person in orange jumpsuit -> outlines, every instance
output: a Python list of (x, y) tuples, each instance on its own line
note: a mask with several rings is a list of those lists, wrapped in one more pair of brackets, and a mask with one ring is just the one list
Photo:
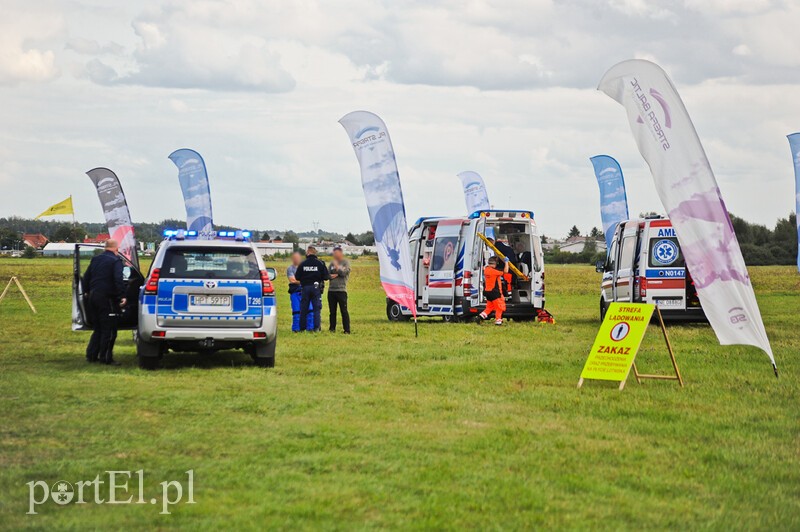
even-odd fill
[(495, 325), (503, 325), (502, 315), (506, 308), (505, 298), (502, 286), (501, 278), (509, 272), (509, 258), (504, 258), (504, 270), (498, 268), (498, 258), (493, 256), (488, 259), (488, 264), (484, 271), (485, 284), (483, 293), (487, 301), (485, 310), (479, 315), (482, 319), (486, 320), (493, 311), (495, 315)]

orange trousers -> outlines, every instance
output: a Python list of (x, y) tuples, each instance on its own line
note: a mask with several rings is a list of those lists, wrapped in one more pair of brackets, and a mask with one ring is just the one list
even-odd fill
[(499, 320), (502, 319), (502, 315), (506, 308), (505, 298), (501, 297), (493, 301), (487, 301), (485, 310), (484, 312), (487, 317), (492, 313), (490, 312), (495, 312), (495, 320)]

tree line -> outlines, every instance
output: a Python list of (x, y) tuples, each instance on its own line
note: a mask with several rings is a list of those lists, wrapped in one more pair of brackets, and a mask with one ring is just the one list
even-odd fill
[[(95, 237), (99, 234), (107, 233), (107, 226), (102, 223), (84, 222), (75, 224), (58, 221), (13, 217), (0, 218), (0, 249), (23, 249), (22, 235), (26, 233), (40, 233), (53, 242), (82, 242), (87, 236)], [(297, 232), (290, 230), (252, 230), (252, 240), (268, 240), (279, 237), (284, 242), (298, 244), (303, 237), (336, 242), (346, 240), (356, 245), (374, 245), (374, 237), (372, 231), (357, 234), (349, 233), (345, 235), (320, 229), (315, 231)], [(166, 219), (156, 223), (134, 223), (137, 240), (141, 242), (158, 242), (162, 240), (164, 230), (185, 227), (185, 221), (174, 219)], [(236, 230), (240, 228), (220, 224), (216, 229), (221, 231)]]
[[(795, 265), (798, 249), (796, 215), (792, 212), (788, 217), (779, 219), (772, 229), (760, 224), (752, 224), (731, 213), (731, 219), (746, 263), (750, 265)], [(87, 235), (92, 237), (108, 231), (104, 223), (70, 223), (14, 217), (0, 218), (0, 249), (23, 249), (22, 233), (41, 233), (51, 241), (81, 242)], [(351, 232), (345, 235), (321, 230), (296, 233), (292, 230), (276, 231), (253, 231), (253, 240), (281, 237), (284, 242), (298, 244), (301, 238), (311, 238), (336, 242), (344, 240), (356, 245), (374, 245), (374, 236), (371, 231), (355, 234)], [(591, 264), (604, 259), (604, 252), (598, 252), (596, 241), (588, 239), (582, 252), (578, 253), (563, 252), (556, 248), (545, 251), (545, 262), (550, 263), (572, 263)], [(184, 220), (167, 219), (157, 223), (135, 223), (136, 238), (142, 242), (157, 242), (163, 239), (163, 230), (185, 227)], [(586, 235), (599, 241), (603, 238), (602, 232), (594, 226)], [(576, 225), (569, 230), (568, 237), (581, 236), (581, 232)], [(236, 230), (237, 228), (229, 226), (218, 226), (217, 230)], [(547, 237), (542, 237), (543, 242), (547, 242)]]

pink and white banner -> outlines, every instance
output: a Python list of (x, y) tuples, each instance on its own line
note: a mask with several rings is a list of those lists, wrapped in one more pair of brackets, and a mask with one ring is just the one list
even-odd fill
[(769, 356), (777, 376), (777, 369), (745, 263), (725, 205), (709, 162), (691, 120), (677, 91), (664, 71), (654, 63), (643, 60), (629, 60), (616, 65), (605, 73), (597, 88), (625, 107), (633, 134), (640, 152), (650, 167), (658, 193), (674, 227), (689, 271), (695, 283), (702, 306), (721, 344), (744, 344), (759, 347)]
[(118, 242), (120, 253), (128, 259), (134, 266), (139, 267), (136, 241), (129, 211), (125, 196), (118, 178), (114, 172), (106, 168), (99, 167), (86, 172), (95, 186), (108, 227), (110, 237)]

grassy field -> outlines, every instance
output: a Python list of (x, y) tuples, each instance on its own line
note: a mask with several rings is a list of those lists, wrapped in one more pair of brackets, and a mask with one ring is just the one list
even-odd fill
[[(505, 328), (422, 320), (416, 340), (411, 323), (388, 324), (375, 261), (355, 260), (350, 299), (354, 335), (292, 335), (286, 281), (280, 277), (280, 328), (276, 369), (258, 369), (245, 354), (168, 355), (160, 372), (139, 371), (129, 333), (121, 333), (116, 353), (123, 367), (87, 366), (82, 354), (89, 335), (69, 331), (71, 262), (64, 260), (0, 259), (0, 281), (18, 274), (40, 312), (33, 316), (15, 290), (0, 307), (0, 528), (325, 528), (497, 528), (639, 529), (684, 528), (797, 530), (800, 526), (800, 387), (797, 380), (800, 349), (800, 278), (791, 266), (751, 268), (754, 284), (782, 377), (775, 380), (766, 355), (751, 347), (720, 347), (708, 325), (676, 325), (669, 328), (686, 387), (670, 382), (629, 383), (621, 393), (612, 383), (589, 382), (579, 391), (576, 382), (597, 328), (598, 277), (590, 267), (552, 266), (547, 271), (548, 307), (558, 319), (555, 325), (511, 323)], [(160, 481), (185, 479), (185, 470), (194, 470), (194, 504), (175, 504), (170, 515), (160, 515), (160, 504), (44, 504), (28, 516), (28, 481), (91, 480), (109, 470), (135, 471), (145, 470), (144, 498), (161, 500)], [(643, 372), (668, 372), (669, 359), (653, 326), (636, 363)]]

